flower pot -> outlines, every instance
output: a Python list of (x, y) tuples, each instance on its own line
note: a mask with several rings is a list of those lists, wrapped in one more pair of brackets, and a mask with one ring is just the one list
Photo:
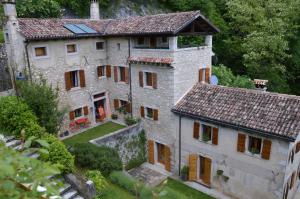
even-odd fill
[(186, 174), (182, 174), (181, 177), (182, 182), (183, 181), (187, 181), (188, 180), (188, 176)]

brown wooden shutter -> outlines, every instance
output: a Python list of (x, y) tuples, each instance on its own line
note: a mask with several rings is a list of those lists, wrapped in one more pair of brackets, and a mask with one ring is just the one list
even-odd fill
[(169, 147), (165, 145), (164, 149), (165, 161), (165, 169), (170, 172), (171, 172), (171, 152)]
[(114, 66), (114, 81), (117, 82), (118, 82), (118, 66)]
[(140, 87), (143, 87), (143, 73), (141, 70), (139, 73), (139, 83)]
[(198, 155), (194, 154), (190, 154), (189, 157), (189, 181), (196, 181), (197, 179), (197, 165)]
[(213, 128), (212, 143), (212, 144), (217, 145), (218, 145), (218, 135), (219, 129), (215, 127)]
[(70, 72), (66, 72), (65, 75), (65, 83), (66, 89), (68, 92), (71, 88), (71, 77)]
[(140, 113), (142, 118), (146, 117), (145, 116), (145, 113), (144, 108), (142, 105), (140, 108)]
[(157, 73), (152, 73), (153, 84), (153, 88), (156, 89), (157, 89)]
[(297, 154), (300, 150), (300, 142), (297, 142), (296, 147), (296, 152)]
[(114, 99), (114, 106), (115, 110), (119, 108), (119, 100), (118, 99)]
[(106, 67), (106, 77), (110, 78), (111, 76), (111, 67), (112, 66), (108, 65)]
[(203, 70), (205, 69), (199, 69), (199, 82), (202, 82), (203, 80)]
[(103, 75), (100, 73), (102, 73), (101, 70), (101, 66), (98, 66), (97, 69), (97, 76), (100, 77)]
[(82, 109), (84, 110), (84, 115), (88, 115), (89, 113), (88, 106), (86, 106)]
[(271, 140), (264, 139), (263, 144), (263, 146), (261, 156), (262, 158), (268, 160), (270, 159), (271, 147), (272, 143)]
[(203, 177), (203, 182), (208, 185), (212, 184), (211, 183), (211, 159), (207, 158), (205, 158), (204, 161), (204, 173), (205, 175)]
[(210, 83), (210, 68), (206, 68), (205, 71), (205, 81), (206, 83)]
[(125, 67), (125, 80), (126, 84), (129, 84), (129, 68), (127, 67)]
[(154, 121), (158, 121), (158, 111), (159, 110), (155, 109), (153, 111), (153, 119)]
[(131, 113), (131, 103), (128, 102), (126, 105), (126, 111), (127, 113)]
[(152, 164), (154, 164), (155, 163), (154, 158), (154, 141), (152, 140), (148, 140), (148, 162)]
[(76, 112), (73, 111), (69, 112), (69, 118), (70, 120), (74, 120), (75, 118), (75, 113)]
[(244, 134), (239, 133), (238, 136), (237, 147), (237, 151), (239, 152), (243, 152), (241, 153), (245, 152), (245, 147), (246, 135)]
[(84, 70), (80, 70), (79, 72), (80, 80), (80, 87), (85, 87), (86, 86), (85, 79), (85, 75)]
[(193, 134), (193, 138), (198, 139), (199, 139), (200, 131), (200, 123), (198, 122), (194, 122)]

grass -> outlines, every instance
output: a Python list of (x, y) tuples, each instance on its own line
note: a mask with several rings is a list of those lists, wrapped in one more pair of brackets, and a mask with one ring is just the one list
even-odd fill
[(105, 190), (101, 199), (135, 199), (135, 197), (131, 194), (125, 190), (109, 182), (108, 186)]
[(178, 181), (174, 180), (170, 178), (168, 178), (166, 183), (163, 183), (156, 188), (163, 191), (165, 189), (171, 189), (176, 192), (178, 192), (183, 195), (190, 199), (214, 199), (214, 198), (210, 196), (188, 186)]
[(112, 122), (108, 122), (104, 124), (93, 128), (74, 136), (64, 140), (62, 141), (67, 145), (68, 145), (72, 146), (77, 143), (88, 143), (90, 140), (98, 138), (118, 130), (119, 130), (126, 127), (125, 126)]

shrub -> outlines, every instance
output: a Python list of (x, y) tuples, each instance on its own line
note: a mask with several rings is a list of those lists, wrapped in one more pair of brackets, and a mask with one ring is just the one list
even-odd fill
[(7, 97), (1, 97), (0, 100), (0, 129), (1, 129), (8, 134), (13, 135), (17, 136), (15, 137), (20, 137), (20, 133), (23, 128), (25, 131), (25, 135), (27, 138), (32, 136), (39, 137), (44, 133), (45, 133), (45, 129), (39, 126), (37, 117), (34, 114), (26, 103), (22, 100), (14, 96), (11, 96)]
[(115, 171), (110, 174), (109, 178), (111, 182), (121, 187), (135, 195), (136, 195), (137, 190), (136, 187), (137, 181), (133, 178), (132, 177), (125, 174), (124, 172), (120, 171)]
[(152, 199), (153, 198), (153, 194), (151, 190), (148, 188), (144, 186), (141, 190), (140, 193), (140, 198), (143, 199)]
[(67, 149), (65, 145), (57, 138), (54, 136), (47, 134), (46, 134), (42, 136), (42, 139), (48, 142), (50, 145), (47, 149), (49, 153), (47, 154), (41, 154), (41, 156), (40, 158), (45, 161), (48, 161), (54, 164), (58, 164), (61, 166), (60, 169), (63, 173), (69, 173), (73, 171), (74, 169), (74, 158)]
[(138, 123), (139, 121), (140, 123), (140, 119), (138, 118), (134, 118), (130, 116), (125, 116), (124, 120), (125, 120), (126, 125), (131, 126)]
[(118, 115), (116, 114), (112, 114), (111, 117), (113, 120), (117, 120), (118, 119)]
[(181, 170), (181, 174), (184, 175), (188, 175), (189, 171), (189, 167), (188, 166), (184, 166)]
[(107, 177), (113, 171), (123, 170), (122, 169), (122, 162), (117, 151), (109, 147), (104, 146), (98, 147), (88, 143), (79, 143), (74, 145), (74, 147), (73, 152), (75, 156), (75, 162), (81, 167), (92, 169), (100, 170), (103, 175)]
[(96, 188), (98, 194), (102, 193), (105, 188), (106, 188), (108, 184), (106, 180), (102, 175), (100, 171), (96, 170), (91, 170), (86, 172), (86, 176), (88, 179), (93, 181)]

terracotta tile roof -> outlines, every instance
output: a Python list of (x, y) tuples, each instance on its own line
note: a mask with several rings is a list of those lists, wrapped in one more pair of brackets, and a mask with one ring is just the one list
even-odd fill
[[(184, 28), (195, 20), (202, 25), (203, 31), (213, 34), (220, 31), (214, 26), (198, 11), (190, 11), (192, 12), (187, 12), (164, 14), (145, 16), (125, 18), (126, 19), (112, 19), (100, 20), (78, 19), (46, 19), (24, 18), (19, 18), (20, 32), (27, 39), (54, 39), (76, 37), (105, 36), (118, 36), (148, 34), (166, 34), (175, 35)], [(97, 34), (93, 34), (77, 35), (64, 28), (64, 24), (84, 24), (92, 28), (98, 32)]]
[(214, 86), (205, 84), (197, 83), (180, 101), (172, 110), (175, 113), (197, 118), (201, 118), (216, 122), (220, 124), (232, 126), (238, 129), (247, 129), (255, 132), (283, 138), (286, 139), (294, 140), (300, 132), (300, 96), (295, 96), (265, 92), (261, 91), (220, 86)]
[(163, 64), (168, 64), (168, 65), (172, 64), (173, 60), (172, 58), (161, 58), (145, 57), (131, 57), (127, 60), (133, 63), (146, 63)]

